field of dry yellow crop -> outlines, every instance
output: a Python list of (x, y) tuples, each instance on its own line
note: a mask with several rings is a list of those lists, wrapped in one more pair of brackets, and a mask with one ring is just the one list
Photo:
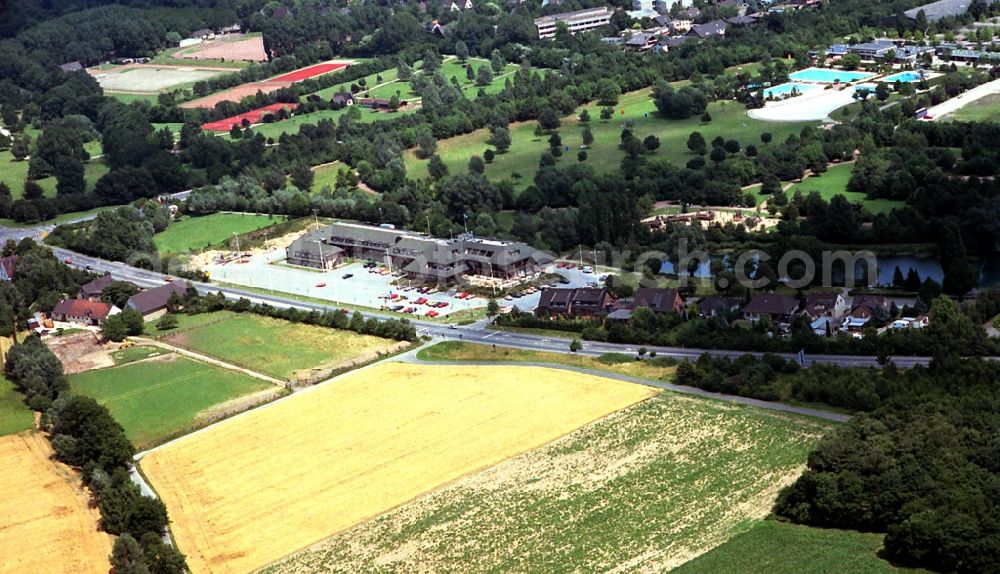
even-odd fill
[(0, 438), (0, 546), (0, 574), (20, 574), (33, 572), (87, 574), (106, 574), (109, 570), (109, 558), (113, 537), (98, 531), (99, 511), (88, 507), (88, 496), (75, 473), (67, 467), (48, 459), (52, 452), (46, 437), (37, 433), (23, 433)]
[(169, 509), (173, 536), (195, 574), (248, 572), (413, 499), (458, 478), (550, 442), (586, 424), (652, 396), (655, 389), (573, 372), (533, 367), (424, 366), (390, 362), (354, 372), (274, 404), (242, 415), (154, 450), (142, 460), (141, 467)]

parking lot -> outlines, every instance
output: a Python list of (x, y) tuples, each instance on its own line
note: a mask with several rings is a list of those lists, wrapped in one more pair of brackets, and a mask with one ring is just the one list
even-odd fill
[[(336, 304), (360, 306), (379, 309), (385, 308), (410, 314), (416, 317), (438, 316), (443, 317), (456, 311), (486, 307), (487, 299), (483, 297), (460, 298), (461, 292), (453, 287), (440, 287), (425, 294), (406, 285), (407, 280), (402, 278), (401, 285), (393, 285), (399, 278), (389, 274), (388, 269), (367, 269), (360, 261), (325, 271), (288, 266), (284, 262), (284, 250), (276, 249), (268, 252), (245, 257), (242, 263), (234, 261), (205, 266), (212, 280), (237, 285), (278, 291), (310, 298), (326, 300)], [(581, 287), (597, 280), (597, 276), (575, 269), (553, 268), (550, 270), (558, 273), (570, 282), (559, 286), (566, 287)], [(531, 311), (539, 303), (540, 291), (517, 298), (497, 298), (501, 305), (513, 305), (524, 311)]]

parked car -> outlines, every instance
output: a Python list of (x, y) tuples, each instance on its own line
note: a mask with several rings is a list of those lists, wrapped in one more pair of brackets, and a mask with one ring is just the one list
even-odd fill
[(430, 310), (425, 313), (425, 316), (430, 317), (436, 317), (439, 315), (438, 311)]
[(317, 283), (316, 286), (317, 288), (321, 288), (326, 287), (326, 283), (324, 282), (320, 282), (322, 283)]
[(353, 274), (351, 273), (345, 273), (342, 277), (344, 280), (349, 279), (353, 277)]

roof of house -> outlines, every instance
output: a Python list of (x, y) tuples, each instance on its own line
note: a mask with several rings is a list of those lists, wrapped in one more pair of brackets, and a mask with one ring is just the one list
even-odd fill
[(98, 320), (102, 320), (106, 318), (114, 308), (111, 304), (103, 302), (78, 299), (61, 300), (53, 310), (53, 315), (61, 315), (73, 317), (86, 317)]
[(572, 288), (547, 288), (542, 290), (538, 306), (542, 308), (546, 308), (555, 306), (562, 307), (567, 307), (572, 302), (574, 294), (576, 290)]
[(670, 312), (674, 311), (674, 305), (678, 296), (677, 290), (672, 288), (640, 288), (635, 291), (634, 297), (635, 303), (635, 307), (646, 307), (656, 312)]
[(677, 47), (682, 45), (689, 41), (692, 38), (688, 36), (669, 37), (664, 43), (669, 47)]
[(146, 290), (131, 297), (128, 301), (129, 306), (144, 315), (148, 313), (156, 311), (165, 307), (174, 293), (180, 296), (185, 296), (187, 289), (187, 284), (182, 281), (174, 281), (155, 288)]
[(626, 46), (639, 47), (644, 46), (652, 40), (655, 39), (655, 35), (651, 33), (641, 32), (632, 35), (625, 43)]
[(813, 317), (822, 315), (834, 309), (840, 293), (835, 292), (815, 292), (808, 295), (805, 302), (804, 311)]
[(761, 293), (753, 296), (750, 302), (743, 309), (743, 313), (756, 314), (765, 314), (786, 315), (794, 312), (798, 305), (798, 299), (787, 295), (768, 293)]
[(335, 92), (330, 100), (336, 101), (338, 100), (343, 101), (354, 100), (354, 96), (349, 92)]
[(598, 305), (603, 301), (607, 294), (607, 290), (604, 288), (577, 288), (575, 292), (573, 301), (574, 305), (578, 304), (585, 305)]
[(213, 30), (206, 28), (193, 31), (190, 35), (190, 37), (195, 38), (200, 38), (208, 36), (214, 34)]
[(553, 24), (558, 21), (563, 21), (569, 23), (588, 20), (595, 18), (610, 17), (612, 13), (607, 7), (600, 7), (555, 14), (539, 17), (534, 20), (536, 26), (549, 24)]
[(79, 71), (84, 69), (83, 65), (78, 61), (74, 61), (59, 65), (60, 69), (64, 72), (74, 72)]
[(80, 296), (87, 297), (100, 296), (105, 288), (112, 284), (115, 280), (108, 274), (83, 285), (80, 288)]
[(726, 28), (726, 22), (722, 19), (702, 24), (696, 24), (692, 26), (689, 33), (697, 36), (700, 38), (707, 38), (715, 36), (724, 35)]
[(852, 303), (852, 309), (863, 307), (888, 309), (890, 305), (888, 298), (882, 295), (876, 295), (862, 294), (854, 297)]
[(698, 303), (699, 311), (704, 314), (708, 314), (735, 309), (740, 306), (740, 301), (737, 297), (705, 296)]
[(757, 18), (750, 16), (744, 15), (742, 16), (732, 17), (725, 20), (728, 24), (737, 25), (751, 25), (757, 22)]
[(13, 277), (15, 266), (18, 259), (18, 255), (11, 255), (0, 259), (0, 266), (2, 266), (4, 272), (8, 278)]
[(616, 309), (618, 310), (613, 311), (607, 315), (607, 319), (612, 320), (630, 320), (632, 316), (632, 310), (626, 308)]

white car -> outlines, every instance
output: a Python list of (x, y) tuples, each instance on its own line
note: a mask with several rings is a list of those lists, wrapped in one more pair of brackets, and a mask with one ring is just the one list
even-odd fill
[(594, 272), (594, 268), (590, 266), (586, 266), (582, 268), (582, 272), (586, 274), (590, 274)]

